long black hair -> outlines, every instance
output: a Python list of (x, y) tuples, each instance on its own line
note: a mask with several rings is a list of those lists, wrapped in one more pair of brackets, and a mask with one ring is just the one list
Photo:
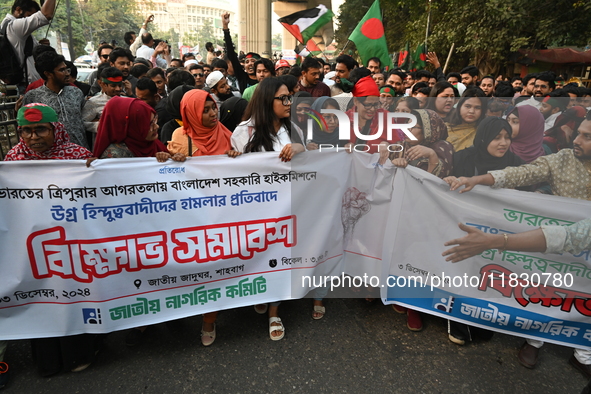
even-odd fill
[(468, 99), (475, 98), (479, 98), (481, 105), (481, 113), (480, 118), (476, 120), (475, 124), (476, 128), (482, 120), (486, 117), (487, 108), (488, 102), (492, 99), (485, 97), (484, 92), (480, 89), (473, 88), (469, 89), (466, 89), (462, 97), (457, 104), (456, 108), (452, 109), (450, 114), (448, 123), (454, 126), (458, 126), (464, 122), (460, 114), (461, 108)]
[[(244, 113), (243, 120), (252, 119), (254, 130), (252, 137), (244, 148), (244, 153), (266, 151), (273, 151), (273, 143), (276, 137), (276, 132), (273, 124), (279, 120), (273, 109), (277, 91), (285, 85), (279, 78), (269, 77), (258, 83), (257, 87)], [(291, 123), (289, 118), (285, 118), (280, 120), (286, 128), (291, 137)]]

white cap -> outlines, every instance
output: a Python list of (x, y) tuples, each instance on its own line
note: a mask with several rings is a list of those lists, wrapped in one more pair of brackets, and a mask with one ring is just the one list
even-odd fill
[(462, 95), (466, 89), (466, 85), (460, 82), (458, 82), (455, 86), (458, 91), (459, 95), (462, 96)]
[(198, 64), (198, 61), (194, 59), (191, 59), (184, 62), (184, 67), (188, 68), (190, 65), (194, 64)]
[(206, 79), (206, 83), (209, 88), (213, 88), (224, 76), (222, 72), (218, 71), (213, 71), (208, 75)]
[(324, 79), (332, 79), (336, 76), (336, 72), (335, 71), (331, 71), (327, 73), (326, 73), (324, 77)]
[(335, 84), (335, 81), (330, 79), (323, 79), (323, 83), (330, 87)]

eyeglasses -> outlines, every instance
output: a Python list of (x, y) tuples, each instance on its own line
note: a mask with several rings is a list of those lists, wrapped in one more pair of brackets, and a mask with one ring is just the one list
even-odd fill
[(104, 59), (108, 59), (109, 55), (101, 55), (100, 57)]
[(310, 108), (308, 107), (298, 107), (300, 108), (296, 108), (296, 113), (304, 113), (309, 112)]
[(33, 133), (37, 135), (37, 136), (41, 138), (46, 137), (50, 133), (52, 129), (48, 127), (44, 127), (40, 126), (42, 127), (28, 128), (20, 128), (19, 131), (19, 135), (24, 138), (28, 138), (32, 137)]
[(200, 78), (204, 76), (204, 74), (202, 73), (196, 73), (192, 75), (196, 78)]
[(366, 110), (375, 109), (379, 108), (380, 104), (380, 102), (370, 103), (366, 103), (362, 102), (361, 104), (363, 105)]
[(66, 67), (62, 68), (61, 68), (55, 71), (66, 74), (70, 74), (71, 73), (71, 69)]
[(274, 99), (281, 100), (283, 105), (286, 106), (291, 105), (293, 101), (293, 96), (291, 95), (282, 95), (284, 96), (274, 97)]

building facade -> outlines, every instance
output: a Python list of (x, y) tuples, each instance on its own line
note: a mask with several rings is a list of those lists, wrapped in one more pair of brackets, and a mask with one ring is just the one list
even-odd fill
[[(216, 0), (215, 2), (198, 0), (156, 0), (149, 2), (140, 0), (139, 4), (142, 14), (148, 15), (153, 13), (154, 17), (154, 24), (157, 30), (162, 31), (168, 31), (171, 29), (178, 33), (181, 38), (187, 33), (194, 33), (201, 29), (206, 21), (209, 21), (213, 27), (215, 37), (221, 40), (223, 39), (223, 35), (221, 19), (220, 15), (224, 12), (230, 12), (230, 31), (238, 33), (238, 25), (236, 17), (237, 13), (236, 5), (234, 1), (224, 0)], [(187, 42), (182, 44), (192, 46), (198, 44), (196, 43)], [(206, 43), (198, 43), (202, 46)]]

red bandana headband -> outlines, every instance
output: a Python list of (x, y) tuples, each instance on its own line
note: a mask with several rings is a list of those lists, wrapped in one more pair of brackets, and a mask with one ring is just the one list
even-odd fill
[(116, 77), (112, 77), (102, 78), (103, 83), (110, 84), (121, 84), (123, 80), (123, 78), (122, 76), (118, 76)]

